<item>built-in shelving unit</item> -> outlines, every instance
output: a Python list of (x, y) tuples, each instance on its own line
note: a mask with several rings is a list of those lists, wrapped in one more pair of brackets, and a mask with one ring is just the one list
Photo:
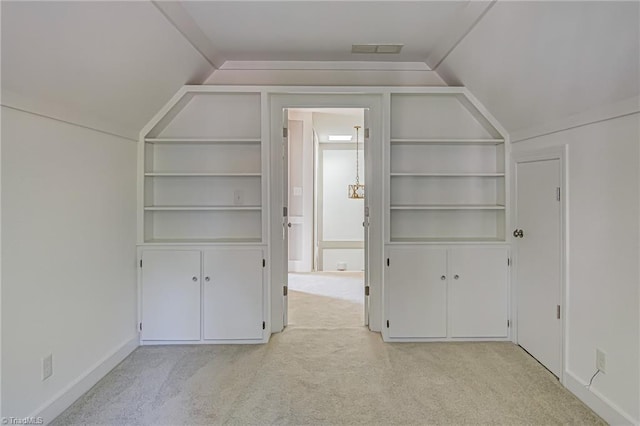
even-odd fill
[(446, 96), (438, 94), (411, 94), (400, 93), (391, 95), (391, 132), (388, 149), (389, 193), (389, 243), (414, 242), (458, 242), (462, 241), (479, 242), (504, 241), (506, 192), (505, 183), (505, 139), (494, 129), (479, 121), (467, 108), (458, 96)]
[[(144, 138), (143, 203), (144, 243), (162, 244), (189, 243), (257, 243), (263, 241), (263, 148), (260, 123), (260, 93), (220, 93), (204, 95), (200, 98), (194, 98), (188, 106), (164, 128), (153, 131)], [(200, 111), (207, 111), (212, 115), (206, 119), (199, 116)]]

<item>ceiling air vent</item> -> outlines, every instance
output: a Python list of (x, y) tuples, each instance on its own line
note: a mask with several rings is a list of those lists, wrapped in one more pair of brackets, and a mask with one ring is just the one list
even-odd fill
[(352, 53), (377, 54), (398, 54), (401, 50), (404, 45), (402, 44), (353, 44), (352, 47)]

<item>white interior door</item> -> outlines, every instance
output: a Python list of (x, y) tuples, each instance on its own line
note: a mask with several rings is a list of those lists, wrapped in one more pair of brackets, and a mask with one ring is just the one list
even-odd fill
[(311, 132), (306, 129), (303, 120), (290, 119), (288, 124), (289, 128), (288, 147), (288, 186), (289, 222), (288, 257), (289, 255), (288, 270), (292, 272), (311, 272), (312, 248), (312, 219), (313, 211), (312, 196), (313, 164)]
[(561, 171), (559, 159), (523, 162), (515, 162), (516, 182), (516, 220), (513, 240), (517, 255), (515, 266), (516, 270), (517, 328), (517, 343), (559, 378), (562, 370), (562, 344), (560, 311), (561, 301), (561, 212), (560, 193)]
[[(370, 222), (369, 217), (370, 211), (367, 193), (365, 185), (364, 214), (363, 226), (364, 228), (364, 286), (365, 293), (364, 302), (364, 322), (367, 327), (369, 324), (370, 287), (369, 284), (369, 228)], [(365, 108), (364, 113), (364, 129), (363, 160), (365, 167), (365, 182), (372, 182), (373, 180), (371, 175), (372, 167), (367, 167), (368, 163), (368, 152), (370, 149), (369, 110)]]
[(288, 148), (289, 144), (289, 117), (288, 109), (284, 109), (282, 123), (283, 128), (282, 151), (282, 176), (283, 180), (282, 193), (282, 222), (283, 254), (282, 258), (283, 262), (282, 266), (283, 288), (283, 327), (288, 326), (288, 281), (289, 259), (289, 229), (292, 225), (289, 221), (288, 215), (289, 173), (289, 168), (288, 164), (289, 160)]

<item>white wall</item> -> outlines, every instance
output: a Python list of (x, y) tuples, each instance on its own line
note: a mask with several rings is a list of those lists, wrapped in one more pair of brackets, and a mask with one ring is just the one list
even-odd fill
[[(300, 121), (302, 134), (300, 140), (291, 140), (291, 142), (300, 144), (297, 148), (301, 158), (300, 164), (297, 165), (300, 175), (295, 182), (290, 171), (289, 182), (289, 216), (299, 216), (303, 223), (293, 225), (289, 233), (289, 244), (295, 244), (301, 260), (289, 263), (290, 271), (303, 272), (311, 272), (314, 267), (314, 213), (313, 209), (314, 203), (314, 169), (315, 153), (313, 131), (313, 117), (311, 112), (300, 110), (289, 110), (289, 120)], [(302, 195), (298, 194), (293, 190), (296, 186), (301, 189)], [(290, 145), (290, 161), (289, 166), (291, 170), (292, 147)], [(293, 260), (291, 249), (288, 256)]]
[[(344, 113), (313, 112), (313, 125), (320, 143), (319, 158), (319, 174), (322, 178), (318, 193), (318, 219), (320, 223), (319, 231), (319, 270), (334, 271), (338, 269), (338, 263), (345, 262), (347, 271), (362, 271), (364, 267), (364, 249), (363, 251), (364, 231), (362, 224), (364, 217), (364, 200), (348, 199), (348, 185), (355, 183), (356, 154), (355, 149), (356, 133), (354, 125), (364, 126), (363, 110), (351, 110)], [(364, 133), (362, 127), (359, 132), (359, 182), (365, 184), (363, 139)], [(353, 135), (352, 142), (342, 143), (328, 143), (328, 135)]]
[[(568, 207), (569, 211), (568, 232), (568, 276), (566, 302), (566, 331), (565, 380), (569, 388), (602, 415), (610, 422), (615, 419), (599, 408), (599, 403), (593, 396), (604, 402), (629, 422), (640, 423), (640, 388), (639, 293), (640, 279), (638, 267), (640, 235), (638, 219), (640, 215), (640, 166), (639, 162), (640, 114), (636, 114), (591, 124), (513, 144), (513, 152), (568, 144)], [(596, 376), (589, 394), (583, 387), (595, 372), (595, 348), (601, 348), (607, 354), (607, 373)]]
[[(136, 324), (135, 183), (136, 145), (131, 141), (24, 112), (2, 107), (2, 336), (2, 415), (18, 417), (42, 414), (48, 422), (136, 346)], [(53, 375), (45, 381), (41, 381), (41, 357), (53, 353)]]

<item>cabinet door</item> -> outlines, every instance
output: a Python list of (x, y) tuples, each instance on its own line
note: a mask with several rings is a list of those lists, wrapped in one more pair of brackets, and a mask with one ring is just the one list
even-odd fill
[(204, 316), (204, 339), (261, 339), (263, 334), (262, 324), (264, 320), (263, 311), (263, 249), (220, 248), (204, 251), (204, 298), (203, 302)]
[(446, 249), (418, 247), (393, 247), (388, 250), (389, 261), (387, 280), (388, 310), (387, 314), (389, 333), (389, 337), (406, 338), (433, 337), (446, 337), (446, 305), (447, 301), (446, 260)]
[(142, 285), (142, 340), (200, 340), (200, 251), (147, 250), (143, 252)]
[(507, 337), (508, 333), (507, 323), (508, 315), (508, 268), (507, 263), (508, 253), (506, 248), (455, 248), (449, 250), (449, 331), (451, 337)]

